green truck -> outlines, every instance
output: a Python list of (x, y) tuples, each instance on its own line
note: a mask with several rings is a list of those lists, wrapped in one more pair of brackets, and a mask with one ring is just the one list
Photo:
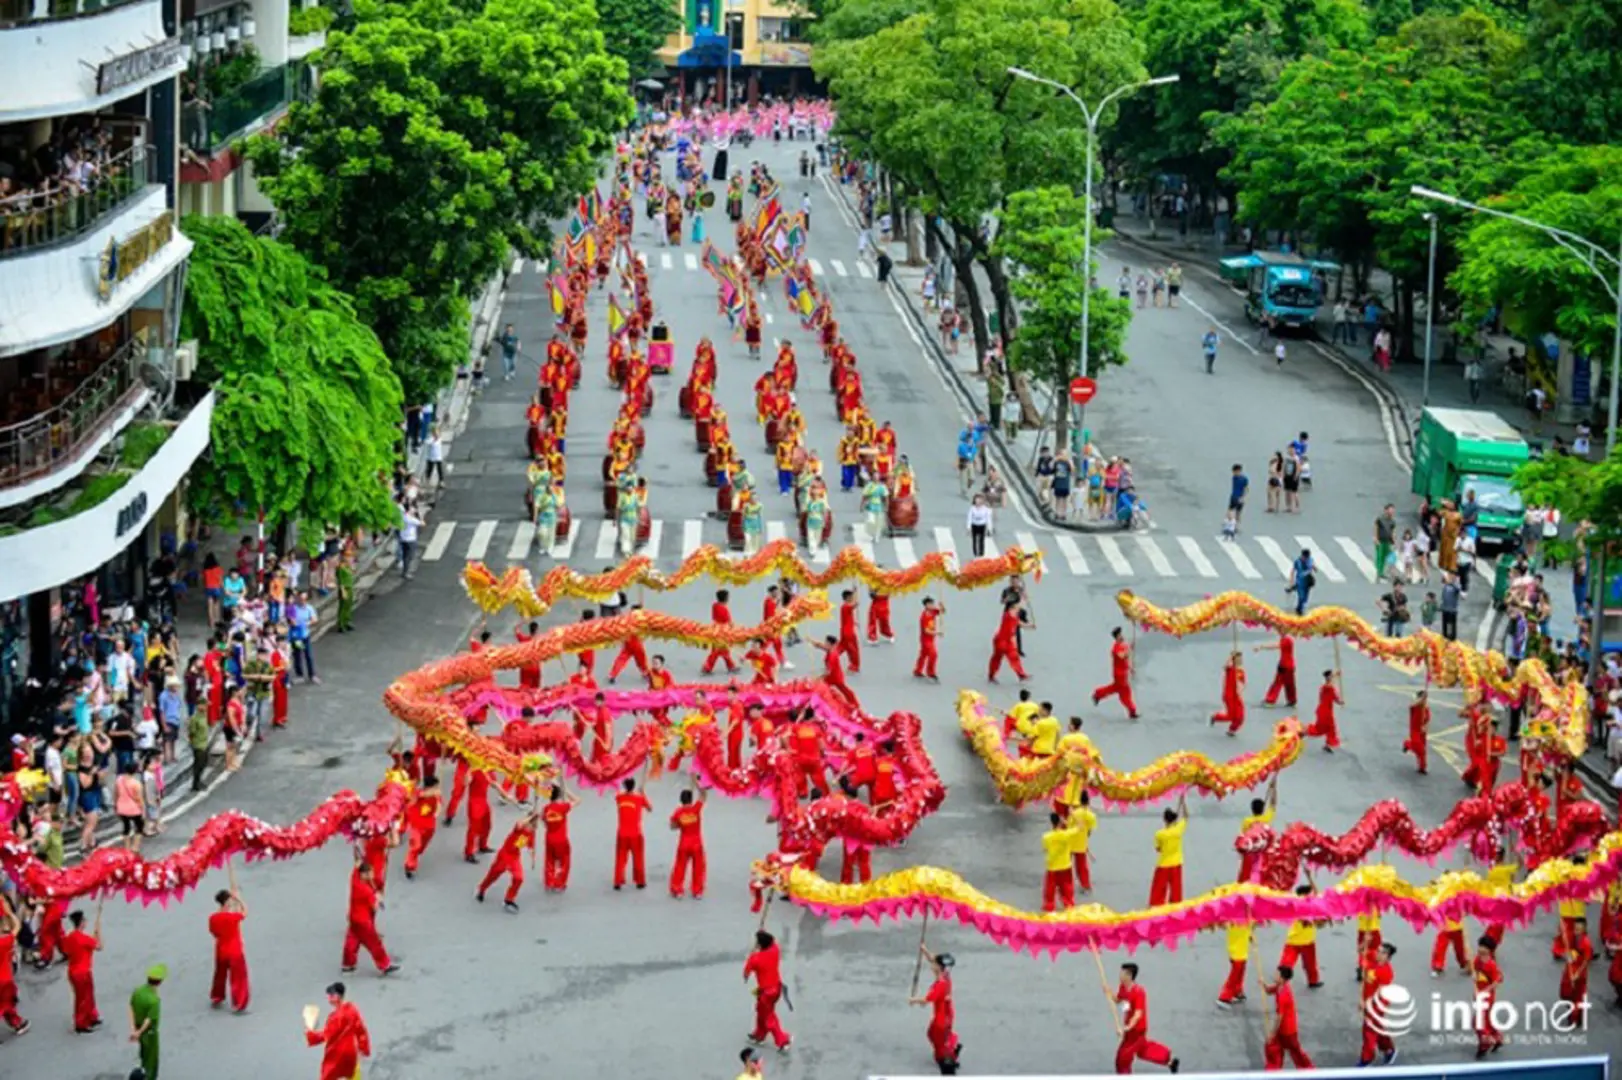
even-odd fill
[(1422, 413), (1414, 455), (1412, 491), (1434, 503), (1449, 498), (1460, 504), (1465, 493), (1473, 491), (1478, 508), (1478, 544), (1504, 544), (1521, 528), (1525, 508), (1518, 493), (1511, 486), (1510, 479), (1515, 470), (1530, 459), (1529, 446), (1516, 429), (1495, 413), (1477, 410), (1427, 407)]

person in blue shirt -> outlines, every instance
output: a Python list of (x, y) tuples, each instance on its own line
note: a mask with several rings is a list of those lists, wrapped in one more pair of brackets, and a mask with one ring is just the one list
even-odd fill
[(1229, 509), (1233, 512), (1236, 525), (1241, 521), (1245, 500), (1248, 492), (1249, 480), (1244, 473), (1242, 465), (1234, 464), (1231, 471), (1231, 484), (1229, 504)]
[(175, 759), (175, 749), (185, 716), (185, 710), (182, 680), (177, 676), (171, 676), (165, 680), (165, 687), (158, 697), (158, 709), (162, 726), (162, 734), (165, 760), (172, 763)]
[(223, 610), (223, 617), (227, 622), (232, 619), (235, 609), (247, 593), (247, 582), (239, 571), (233, 567), (226, 575), (222, 584), (222, 594), (221, 602)]
[(319, 683), (313, 657), (312, 629), (317, 618), (316, 608), (310, 603), (308, 592), (300, 592), (287, 612), (289, 626), (288, 639), (293, 656), (294, 674), (299, 677), (306, 677), (310, 683)]
[(1208, 374), (1213, 373), (1218, 347), (1220, 340), (1215, 328), (1212, 327), (1204, 334), (1201, 345), (1205, 363), (1205, 368)]
[(1123, 489), (1118, 493), (1116, 501), (1116, 520), (1122, 529), (1131, 529), (1134, 517), (1139, 510), (1147, 511), (1147, 506), (1135, 493), (1132, 488), (1128, 487)]
[(1316, 585), (1313, 560), (1310, 550), (1303, 549), (1292, 565), (1288, 590), (1296, 595), (1296, 615), (1304, 614), (1312, 588)]
[(978, 442), (973, 427), (965, 427), (960, 434), (957, 446), (957, 463), (961, 494), (967, 495), (972, 487), (972, 468), (979, 451)]

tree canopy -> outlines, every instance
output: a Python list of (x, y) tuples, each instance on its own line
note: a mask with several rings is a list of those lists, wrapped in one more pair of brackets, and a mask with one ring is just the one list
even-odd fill
[(394, 462), (402, 403), (400, 384), (376, 335), (360, 320), (352, 300), (329, 283), (322, 272), (290, 246), (253, 235), (235, 219), (187, 217), (181, 227), (195, 245), (190, 261), (181, 336), (199, 342), (199, 375), (215, 386), (209, 466), (193, 472), (193, 503), (217, 519), (236, 518), (238, 507), (263, 511), (271, 523), (303, 521), (379, 528), (395, 520), (387, 479)]
[(640, 78), (655, 68), (653, 55), (664, 43), (667, 37), (681, 29), (681, 16), (675, 5), (668, 0), (595, 0), (607, 54), (625, 62), (630, 78)]

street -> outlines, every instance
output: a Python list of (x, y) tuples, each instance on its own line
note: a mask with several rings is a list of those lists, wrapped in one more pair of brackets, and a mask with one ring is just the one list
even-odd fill
[[(1228, 296), (1191, 274), (1181, 308), (1137, 311), (1128, 342), (1132, 364), (1107, 374), (1087, 419), (1104, 452), (1130, 457), (1156, 527), (1133, 535), (1054, 532), (1011, 507), (999, 514), (996, 543), (1042, 550), (1047, 570), (1032, 592), (1035, 626), (1024, 634), (1033, 693), (1063, 717), (1079, 714), (1109, 765), (1134, 769), (1177, 749), (1224, 760), (1259, 748), (1284, 711), (1259, 708), (1272, 668), (1269, 635), (1224, 632), (1182, 642), (1137, 634), (1137, 724), (1111, 702), (1093, 709), (1088, 691), (1109, 679), (1109, 628), (1123, 624), (1114, 596), (1127, 587), (1166, 607), (1241, 588), (1282, 606), (1289, 563), (1303, 547), (1317, 555), (1315, 605), (1341, 604), (1374, 619), (1372, 520), (1384, 502), (1413, 506), (1386, 428), (1365, 389), (1326, 366), (1256, 354)], [(414, 882), (391, 870), (381, 930), (403, 971), (384, 980), (367, 967), (345, 980), (373, 1035), (366, 1080), (563, 1073), (573, 1078), (731, 1076), (754, 1012), (740, 972), (757, 920), (748, 912), (748, 866), (774, 846), (763, 803), (713, 799), (706, 815), (711, 887), (703, 902), (671, 900), (664, 889), (675, 838), (663, 827), (683, 782), (669, 775), (650, 784), (649, 889), (614, 893), (609, 885), (615, 816), (607, 800), (588, 795), (573, 817), (573, 880), (564, 896), (546, 895), (532, 872), (515, 917), (472, 899), (478, 871), (461, 863), (462, 822), (441, 831)], [(275, 822), (293, 820), (336, 789), (374, 790), (398, 726), (378, 701), (396, 674), (465, 648), (481, 621), (458, 580), (465, 561), (600, 570), (616, 562), (598, 476), (617, 395), (604, 376), (606, 291), (592, 296), (592, 331), (568, 428), (568, 496), (576, 531), (547, 551), (523, 518), (525, 410), (552, 326), (543, 272), (526, 261), (510, 284), (504, 313), (523, 343), (517, 379), (504, 383), (497, 354), (466, 429), (448, 449), (449, 476), (422, 533), (422, 562), (412, 582), (395, 578), (360, 612), (361, 633), (321, 641), (322, 688), (212, 801), (170, 827), (171, 840), (230, 805)], [(350, 853), (339, 845), (293, 862), (240, 867), (254, 1000), (246, 1017), (207, 1009), (213, 882), (184, 903), (146, 909), (109, 902), (97, 977), (108, 1027), (72, 1037), (63, 971), (20, 974), (21, 1006), (34, 1031), (0, 1039), (7, 1074), (123, 1079), (134, 1061), (123, 1005), (147, 965), (165, 962), (164, 1077), (314, 1076), (318, 1053), (305, 1047), (298, 1015), (338, 973)], [(999, 709), (1014, 702), (1012, 679), (988, 687), (984, 672), (998, 611), (996, 590), (962, 594), (937, 586), (894, 601), (897, 645), (867, 648), (853, 684), (868, 712), (916, 711), (949, 796), (901, 848), (875, 852), (874, 874), (921, 864), (951, 868), (988, 895), (1027, 910), (1040, 904), (1045, 813), (999, 806), (983, 768), (959, 737), (953, 702), (962, 686), (986, 692)], [(967, 561), (969, 541), (952, 455), (963, 417), (934, 362), (907, 333), (824, 185), (797, 177), (798, 142), (732, 152), (734, 170), (757, 157), (780, 179), (785, 210), (811, 194), (810, 262), (857, 357), (874, 419), (892, 421), (916, 473), (922, 517), (916, 538), (871, 537), (856, 529), (856, 496), (832, 492), (836, 544), (857, 543), (890, 568), (939, 549)], [(772, 1078), (930, 1074), (925, 1011), (906, 1007), (919, 927), (830, 924), (778, 904), (767, 925), (783, 942), (793, 1051), (765, 1064)], [(678, 418), (675, 397), (703, 335), (718, 349), (718, 399), (765, 498), (770, 538), (797, 532), (752, 413), (759, 371), (716, 310), (714, 281), (698, 266), (699, 245), (661, 248), (639, 212), (636, 238), (678, 358), (673, 376), (657, 379), (643, 462), (655, 531), (647, 552), (667, 571), (702, 544), (725, 544), (689, 422)], [(1465, 794), (1458, 694), (1434, 692), (1433, 774), (1419, 778), (1400, 746), (1417, 677), (1316, 641), (1300, 644), (1301, 713), (1308, 721), (1322, 671), (1345, 662), (1344, 750), (1326, 755), (1317, 741), (1281, 778), (1280, 825), (1300, 818), (1337, 833), (1379, 799), (1398, 798), (1431, 827)], [(1117, 1038), (1093, 958), (1017, 956), (958, 926), (930, 925), (929, 945), (951, 952), (965, 1074), (1109, 1072)], [(1260, 993), (1230, 1012), (1213, 1005), (1228, 964), (1219, 933), (1175, 949), (1138, 952), (1155, 1034), (1194, 1072), (1260, 1068), (1266, 1031)], [(1309, 992), (1298, 977), (1303, 1046), (1322, 1067), (1354, 1064), (1359, 1042), (1352, 924), (1319, 931), (1325, 986)], [(1100, 811), (1093, 901), (1123, 911), (1145, 906), (1161, 806)], [(841, 431), (814, 336), (786, 311), (780, 290), (771, 293), (763, 364), (781, 339), (795, 344), (808, 442), (831, 472)], [(1191, 799), (1186, 879), (1189, 896), (1234, 880), (1234, 838), (1249, 799)], [(1554, 920), (1547, 916), (1503, 943), (1504, 1002), (1553, 1001), (1560, 971), (1548, 958)], [(1266, 458), (1303, 430), (1311, 434), (1314, 485), (1299, 516), (1264, 514)], [(1433, 983), (1426, 964), (1433, 938), (1387, 919), (1399, 984), (1463, 1000), (1470, 983), (1452, 970)], [(1246, 652), (1251, 718), (1237, 739), (1211, 729), (1225, 657), (1235, 641)], [(911, 679), (921, 594), (947, 605), (940, 685)], [(1571, 1053), (1622, 1050), (1622, 1025), (1597, 961), (1592, 1028)], [(1404, 1063), (1464, 1062), (1474, 1048), (1416, 1031), (1400, 1043)], [(713, 589), (701, 583), (632, 601), (707, 622)], [(1239, 540), (1218, 538), (1234, 462), (1252, 479)], [(1227, 325), (1215, 375), (1205, 375), (1197, 343), (1213, 317)], [(681, 682), (699, 680), (699, 651), (653, 643)], [(1433, 866), (1392, 856), (1404, 879), (1418, 883), (1469, 862), (1462, 854)], [(766, 581), (732, 592), (735, 621), (758, 622)], [(1284, 928), (1261, 928), (1250, 968), (1271, 974)], [(717, 208), (704, 223), (723, 254), (732, 253), (731, 225)], [(1511, 1036), (1502, 1058), (1546, 1058), (1556, 1051)], [(820, 671), (819, 653), (795, 648), (796, 676)], [(1112, 281), (1128, 249), (1110, 249), (1099, 276)], [(510, 640), (514, 620), (506, 614), (488, 622), (498, 641)], [(498, 805), (497, 843), (517, 814)], [(562, 605), (547, 625), (575, 617), (579, 605)], [(1101, 958), (1110, 982), (1122, 957)], [(821, 869), (837, 873), (836, 844)]]

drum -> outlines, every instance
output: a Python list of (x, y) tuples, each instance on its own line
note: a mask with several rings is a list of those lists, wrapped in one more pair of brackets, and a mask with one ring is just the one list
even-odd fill
[(654, 403), (654, 396), (651, 384), (645, 382), (642, 391), (642, 398), (640, 407), (641, 411), (641, 415), (645, 417), (650, 415), (653, 409)]
[(636, 424), (631, 427), (632, 442), (639, 456), (645, 447), (645, 430), (641, 424)]
[(706, 418), (695, 419), (695, 433), (698, 450), (703, 453), (708, 453), (711, 447), (712, 421)]
[(692, 388), (690, 384), (684, 384), (680, 389), (678, 395), (678, 409), (682, 419), (692, 419)]
[(621, 384), (625, 362), (623, 358), (617, 359), (610, 358), (608, 362), (607, 369), (608, 380), (613, 386), (617, 387)]
[(579, 389), (581, 382), (581, 364), (577, 356), (568, 361), (568, 373), (571, 384), (571, 389)]
[(568, 539), (572, 524), (571, 514), (568, 506), (565, 504), (559, 508), (557, 518), (557, 526), (554, 539), (554, 545), (566, 544)]
[(829, 390), (837, 396), (839, 390), (839, 386), (843, 372), (843, 364), (830, 365), (829, 380)]
[[(831, 537), (833, 528), (833, 515), (830, 509), (825, 517), (819, 546), (827, 546)], [(807, 531), (807, 514), (802, 510), (798, 514), (801, 539), (803, 545), (809, 548), (810, 543)]]
[(603, 505), (606, 516), (611, 520), (615, 519), (617, 511), (617, 498), (618, 494), (617, 485), (612, 481), (605, 481), (603, 492)]
[(888, 502), (887, 518), (890, 535), (913, 535), (916, 531), (920, 515), (915, 495), (905, 495), (891, 498)]
[(718, 487), (720, 477), (717, 447), (712, 446), (705, 456), (704, 467), (706, 482), (709, 486)]
[(540, 456), (541, 448), (541, 436), (542, 430), (539, 426), (532, 424), (527, 428), (526, 445), (528, 456), (533, 459)]
[(727, 540), (728, 548), (733, 551), (742, 551), (745, 546), (745, 537), (743, 523), (743, 514), (741, 510), (733, 510), (726, 513), (727, 527)]
[(526, 484), (524, 495), (525, 513), (526, 520), (533, 520), (534, 516), (534, 492), (532, 486)]
[(638, 514), (635, 541), (636, 546), (639, 550), (648, 543), (651, 536), (651, 518), (648, 508), (644, 505), (638, 508)]
[(613, 458), (612, 454), (605, 454), (603, 459), (602, 470), (602, 480), (609, 485), (613, 481), (614, 475), (612, 470)]
[(768, 450), (774, 451), (779, 441), (780, 425), (779, 419), (775, 416), (768, 416), (765, 425), (765, 436)]
[(724, 519), (732, 513), (732, 506), (735, 490), (731, 483), (717, 485), (716, 515)]

